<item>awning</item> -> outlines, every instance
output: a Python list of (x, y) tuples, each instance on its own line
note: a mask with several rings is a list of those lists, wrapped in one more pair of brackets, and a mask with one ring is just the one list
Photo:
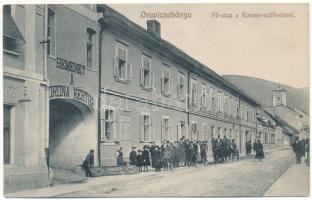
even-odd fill
[(11, 15), (6, 12), (3, 12), (3, 35), (6, 35), (11, 37), (15, 39), (16, 39), (16, 43), (17, 45), (21, 44), (26, 43), (26, 42), (22, 34), (18, 28), (14, 20)]

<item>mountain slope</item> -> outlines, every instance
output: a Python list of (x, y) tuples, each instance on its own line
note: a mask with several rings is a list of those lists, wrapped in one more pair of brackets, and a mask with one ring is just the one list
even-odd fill
[[(227, 80), (234, 85), (239, 88), (248, 95), (253, 98), (258, 102), (264, 107), (272, 107), (273, 90), (277, 89), (279, 84), (274, 82), (256, 78), (252, 77), (236, 75), (224, 75), (223, 77)], [(281, 85), (281, 87), (287, 91), (287, 106), (294, 108), (298, 108), (304, 112), (308, 114), (309, 112), (309, 87), (301, 88), (297, 89), (286, 85)]]

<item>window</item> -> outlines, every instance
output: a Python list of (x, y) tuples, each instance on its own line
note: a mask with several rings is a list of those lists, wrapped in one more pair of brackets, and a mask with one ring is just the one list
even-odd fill
[(183, 137), (187, 138), (186, 130), (187, 130), (186, 126), (186, 122), (184, 121), (180, 121), (178, 127), (178, 138), (177, 138), (178, 140), (182, 138), (180, 137)]
[(13, 144), (12, 143), (12, 139), (11, 120), (11, 112), (12, 106), (4, 105), (3, 110), (3, 152), (4, 150), (3, 158), (4, 164), (11, 164), (13, 163), (12, 156), (12, 148)]
[(222, 138), (222, 134), (221, 129), (222, 128), (218, 127), (218, 137), (219, 135), (221, 139)]
[(228, 138), (229, 138), (227, 130), (227, 128), (224, 128), (224, 135)]
[(241, 103), (240, 108), (241, 106), (240, 112), (241, 110), (241, 115), (240, 113), (241, 117), (241, 120), (244, 120), (244, 104)]
[(275, 144), (275, 134), (272, 133), (271, 136), (271, 143), (274, 144)]
[(223, 93), (219, 91), (219, 111), (223, 112), (224, 110), (224, 97)]
[(169, 117), (165, 116), (163, 116), (161, 122), (161, 141), (168, 141), (172, 142), (173, 138), (172, 139), (171, 126), (171, 121)]
[(177, 89), (177, 97), (180, 99), (185, 99), (185, 75), (183, 73), (179, 73), (179, 74), (178, 78), (179, 77)]
[(120, 136), (122, 140), (130, 140), (131, 136), (130, 137), (131, 131), (131, 118), (128, 116), (120, 116), (120, 127), (119, 132), (120, 130)]
[(229, 106), (228, 101), (228, 97), (225, 93), (224, 98), (224, 112), (227, 114), (229, 114)]
[(153, 129), (151, 116), (148, 114), (142, 114), (141, 117), (140, 121), (141, 131), (141, 136), (140, 138), (141, 142), (152, 142), (154, 140), (153, 135)]
[(205, 84), (202, 84), (201, 90), (202, 88), (201, 93), (201, 107), (206, 107), (207, 105), (207, 88)]
[(231, 128), (230, 131), (229, 139), (234, 139), (233, 132), (233, 130)]
[(214, 113), (217, 107), (217, 100), (215, 90), (214, 88), (210, 88), (211, 103), (211, 109)]
[(192, 139), (195, 140), (193, 139), (197, 140), (198, 135), (197, 122), (193, 121), (192, 120), (191, 127), (191, 139)]
[(244, 112), (245, 110), (244, 115), (245, 115), (244, 118), (246, 119), (247, 123), (249, 119), (247, 118), (249, 117), (248, 114), (248, 106), (246, 106)]
[(161, 82), (161, 89), (162, 93), (166, 94), (170, 94), (172, 93), (171, 82), (172, 82), (170, 78), (170, 68), (168, 66), (164, 66)]
[(192, 79), (191, 82), (191, 108), (196, 109), (198, 106), (198, 85), (196, 80), (194, 79)]
[(147, 56), (143, 55), (142, 56), (142, 67), (140, 71), (140, 83), (143, 88), (150, 89), (152, 89), (154, 86), (154, 78), (153, 73), (151, 67), (151, 58)]
[(201, 141), (207, 141), (208, 139), (208, 127), (206, 123), (202, 123), (202, 131), (201, 138), (198, 139)]
[(214, 137), (215, 137), (215, 127), (213, 125), (211, 128), (211, 138)]
[(55, 24), (55, 12), (51, 9), (49, 7), (48, 12), (48, 17), (47, 34), (48, 38), (47, 49), (47, 55), (51, 56), (55, 56)]
[(15, 52), (16, 52), (16, 39), (8, 36), (6, 36), (4, 34), (3, 39), (3, 49), (8, 51)]
[(104, 130), (102, 132), (102, 136), (101, 140), (104, 141), (113, 141), (115, 136), (114, 134), (115, 132), (115, 115), (114, 110), (107, 109), (106, 111), (105, 109), (105, 115), (103, 123)]
[(131, 64), (128, 61), (127, 47), (121, 44), (117, 44), (116, 49), (116, 54), (114, 70), (114, 78), (115, 76), (118, 80), (129, 81), (131, 80), (132, 68)]
[(96, 32), (92, 29), (88, 28), (87, 30), (86, 37), (87, 37), (86, 39), (87, 43), (86, 41), (87, 51), (87, 67), (92, 68), (93, 64), (95, 63), (93, 63), (94, 55), (94, 47), (93, 43), (94, 41), (93, 37), (95, 33)]

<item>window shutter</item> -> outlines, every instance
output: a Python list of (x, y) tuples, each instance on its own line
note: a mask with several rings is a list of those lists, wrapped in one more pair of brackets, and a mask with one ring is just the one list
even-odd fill
[[(173, 80), (169, 79), (169, 93), (172, 94), (172, 81)], [(169, 75), (169, 77), (170, 77), (170, 76)]]
[(178, 122), (177, 127), (177, 141), (179, 141), (179, 140), (182, 136), (181, 123), (182, 122)]
[(119, 112), (117, 111), (112, 112), (115, 114), (113, 114), (114, 118), (114, 131), (113, 136), (114, 134), (114, 141), (120, 141), (120, 134), (121, 136), (120, 129)]
[(128, 63), (127, 61), (127, 75), (126, 73), (127, 77), (127, 81), (128, 79), (130, 82), (132, 75), (132, 67), (131, 63)]
[(144, 142), (144, 115), (142, 115), (144, 114), (140, 115), (140, 141), (143, 142)]
[(173, 131), (172, 122), (170, 118), (169, 119), (169, 124), (170, 128), (169, 131), (170, 137), (169, 138), (170, 142), (171, 142), (175, 141), (173, 139)]
[(190, 128), (188, 123), (185, 124), (186, 128), (186, 134), (185, 138), (188, 139), (189, 139)]
[(152, 70), (150, 73), (151, 78), (150, 76), (150, 88), (154, 88), (154, 74)]
[(154, 128), (152, 121), (152, 116), (149, 116), (150, 127), (149, 128), (148, 139), (147, 139), (150, 143), (153, 139), (154, 130), (153, 126)]
[(211, 101), (210, 97), (209, 90), (207, 90), (206, 101), (207, 101), (207, 105), (208, 109), (210, 108), (211, 104), (210, 99)]
[(161, 79), (161, 92), (164, 93), (164, 80), (165, 80), (163, 76)]
[(154, 142), (155, 140), (155, 128), (151, 122), (152, 135), (151, 133), (151, 142)]
[(105, 119), (101, 119), (100, 124), (101, 122), (101, 141), (105, 141), (106, 137), (105, 136)]
[(113, 76), (116, 77), (117, 77), (118, 73), (118, 65), (119, 61), (118, 57), (115, 57), (113, 61)]
[(165, 136), (164, 135), (164, 117), (161, 117), (161, 143), (163, 141)]
[(143, 86), (144, 84), (144, 70), (143, 66), (140, 70), (140, 85)]
[(177, 97), (180, 98), (181, 98), (180, 85), (178, 83), (177, 88)]

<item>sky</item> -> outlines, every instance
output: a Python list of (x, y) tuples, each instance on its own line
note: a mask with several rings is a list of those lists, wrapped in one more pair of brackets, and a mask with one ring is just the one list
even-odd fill
[[(144, 28), (146, 28), (146, 21), (150, 19), (155, 19), (161, 23), (161, 37), (173, 44), (195, 59), (199, 61), (221, 75), (242, 75), (255, 77), (276, 82), (298, 88), (309, 86), (309, 34), (308, 29), (309, 23), (308, 8), (308, 4), (110, 4), (110, 6)], [(145, 13), (171, 12), (190, 13), (187, 19), (179, 17), (173, 18), (154, 18), (149, 16)], [(273, 13), (288, 13), (292, 16), (287, 18), (276, 17), (258, 18), (242, 17), (243, 12), (250, 14)], [(221, 14), (232, 15), (232, 17), (216, 17), (216, 13)]]

